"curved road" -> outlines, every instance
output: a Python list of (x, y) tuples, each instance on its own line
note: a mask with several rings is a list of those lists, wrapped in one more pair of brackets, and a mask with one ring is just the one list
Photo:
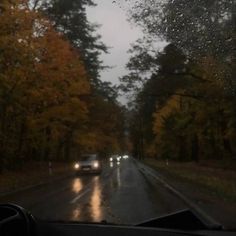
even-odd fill
[(119, 165), (116, 163), (105, 163), (103, 173), (99, 176), (87, 175), (69, 178), (16, 194), (1, 199), (2, 202), (10, 202), (18, 204), (30, 210), (34, 216), (40, 219), (51, 220), (98, 222), (105, 220), (112, 223), (127, 224), (135, 224), (143, 221), (179, 210), (187, 208), (181, 200), (170, 193), (162, 186), (157, 185), (157, 183), (142, 174), (132, 159), (121, 160)]

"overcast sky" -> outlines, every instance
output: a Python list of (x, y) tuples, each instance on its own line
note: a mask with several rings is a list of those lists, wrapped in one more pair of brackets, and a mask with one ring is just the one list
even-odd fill
[(130, 23), (127, 21), (127, 17), (125, 11), (119, 8), (117, 4), (112, 3), (112, 0), (97, 0), (93, 1), (98, 5), (96, 7), (88, 8), (88, 17), (89, 21), (94, 22), (101, 24), (101, 28), (97, 31), (102, 37), (102, 41), (108, 46), (113, 48), (109, 49), (110, 54), (102, 55), (102, 59), (105, 65), (114, 66), (114, 68), (110, 69), (101, 73), (101, 79), (105, 81), (109, 81), (115, 84), (119, 84), (119, 77), (126, 74), (125, 65), (128, 61), (128, 56), (127, 52), (130, 47), (130, 44), (134, 42), (139, 38), (142, 37), (142, 33), (140, 29), (136, 27), (132, 27)]

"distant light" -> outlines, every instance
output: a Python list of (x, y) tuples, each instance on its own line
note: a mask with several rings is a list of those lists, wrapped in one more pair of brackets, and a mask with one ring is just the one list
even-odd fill
[(79, 169), (80, 167), (80, 166), (77, 162), (74, 166), (75, 169)]
[(112, 161), (111, 163), (110, 161), (110, 167), (112, 168), (114, 166)]
[(113, 160), (112, 156), (110, 159), (110, 162), (114, 161)]
[(98, 160), (97, 162), (96, 160), (93, 164), (94, 169), (95, 168), (98, 168), (99, 166)]
[(124, 159), (128, 159), (130, 157), (128, 155), (124, 155), (123, 158)]
[(118, 160), (117, 165), (120, 165), (120, 161), (119, 162)]

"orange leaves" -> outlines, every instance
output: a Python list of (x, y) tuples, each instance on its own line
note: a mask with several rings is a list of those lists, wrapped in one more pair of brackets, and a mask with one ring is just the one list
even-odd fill
[[(68, 158), (70, 148), (99, 151), (110, 150), (119, 150), (123, 132), (121, 108), (118, 104), (103, 97), (92, 94), (90, 81), (79, 53), (71, 45), (64, 37), (53, 28), (49, 20), (36, 11), (32, 10), (28, 7), (29, 1), (14, 0), (16, 1), (5, 1), (4, 10), (0, 16), (0, 110), (3, 106), (0, 115), (0, 136), (5, 137), (5, 143), (19, 144), (14, 147), (9, 146), (4, 149), (7, 157), (9, 153), (16, 155), (11, 160), (20, 155), (17, 150), (19, 145), (22, 157), (29, 152), (38, 152), (40, 157), (45, 154), (45, 159), (56, 153), (64, 152), (63, 158)], [(107, 95), (110, 90), (104, 90)], [(1, 127), (7, 127), (4, 131)]]
[(165, 118), (166, 118), (173, 112), (177, 110), (179, 110), (180, 106), (180, 102), (181, 98), (179, 96), (175, 95), (174, 95), (170, 97), (162, 108), (155, 113), (153, 115), (154, 120), (153, 125), (153, 132), (157, 135), (158, 135), (163, 127), (163, 123)]
[[(53, 145), (60, 140), (62, 143), (66, 136), (72, 132), (71, 137), (74, 131), (79, 132), (84, 129), (84, 125), (88, 119), (88, 104), (80, 99), (80, 94), (90, 94), (90, 86), (85, 69), (79, 55), (72, 47), (62, 36), (54, 30), (49, 21), (38, 12), (32, 10), (28, 7), (29, 1), (17, 0), (19, 1), (5, 1), (2, 5), (4, 10), (0, 16), (0, 107), (4, 104), (5, 109), (0, 116), (0, 121), (2, 124), (4, 116), (4, 126), (12, 130), (12, 134), (8, 136), (3, 134), (4, 130), (0, 130), (0, 135), (6, 136), (7, 141), (12, 143), (23, 142), (19, 140), (19, 129), (24, 121), (25, 132), (20, 138), (24, 141), (25, 150), (35, 147), (35, 143), (43, 149), (45, 145)], [(53, 141), (49, 144), (44, 140)]]
[(109, 152), (119, 152), (121, 148), (123, 139), (124, 125), (123, 127), (124, 118), (121, 111), (121, 107), (117, 104), (106, 100), (102, 97), (97, 96), (96, 98), (92, 100), (92, 105), (90, 109), (90, 120), (89, 125), (91, 132), (96, 136), (96, 142), (93, 142), (97, 149), (102, 152), (105, 150)]
[(86, 77), (86, 73), (81, 61), (78, 55), (64, 39), (56, 32), (50, 27), (45, 33), (44, 37), (40, 37), (36, 40), (37, 56), (37, 61), (35, 62), (36, 72), (38, 74), (38, 78), (41, 83), (38, 87), (46, 93), (47, 88), (51, 88), (48, 92), (48, 99), (53, 95), (57, 96), (58, 101), (62, 102), (71, 96), (77, 96), (81, 93), (89, 93), (90, 86), (88, 81)]

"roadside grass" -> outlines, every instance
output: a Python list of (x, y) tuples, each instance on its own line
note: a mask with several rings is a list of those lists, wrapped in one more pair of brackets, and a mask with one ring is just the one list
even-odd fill
[(32, 162), (24, 165), (20, 170), (14, 171), (4, 171), (4, 172), (0, 174), (0, 195), (13, 191), (17, 191), (18, 190), (29, 186), (33, 186), (39, 184), (61, 177), (62, 177), (68, 173), (69, 173), (70, 169), (71, 168), (69, 164), (61, 163), (53, 163), (51, 173), (49, 170), (48, 163), (44, 162), (39, 163), (37, 162)]
[(175, 181), (178, 180), (182, 182), (187, 182), (196, 187), (196, 191), (200, 190), (204, 190), (211, 194), (215, 195), (226, 201), (230, 201), (235, 202), (236, 200), (236, 171), (223, 169), (214, 167), (214, 168), (207, 166), (200, 165), (195, 163), (179, 163), (171, 161), (167, 165), (165, 161), (159, 161), (152, 159), (145, 159), (144, 163), (152, 167), (157, 170), (165, 177)]

